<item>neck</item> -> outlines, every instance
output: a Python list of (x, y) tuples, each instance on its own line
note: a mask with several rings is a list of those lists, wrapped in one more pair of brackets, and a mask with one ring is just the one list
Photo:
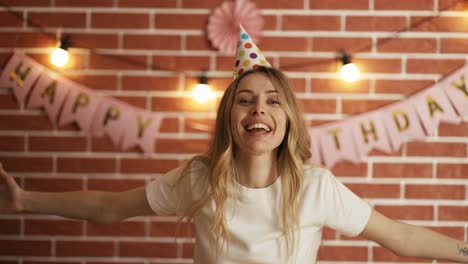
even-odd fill
[(263, 188), (268, 186), (274, 183), (278, 176), (276, 165), (276, 152), (270, 152), (272, 153), (261, 155), (256, 155), (244, 154), (240, 153), (236, 156), (235, 160), (237, 167), (239, 175), (239, 183), (245, 187), (254, 188)]

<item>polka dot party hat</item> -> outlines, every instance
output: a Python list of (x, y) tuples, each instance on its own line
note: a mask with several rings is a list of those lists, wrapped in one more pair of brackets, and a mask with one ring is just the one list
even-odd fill
[(253, 69), (255, 69), (260, 66), (271, 67), (271, 66), (253, 41), (252, 39), (242, 26), (243, 25), (239, 25), (239, 37), (237, 45), (235, 67), (234, 78), (241, 76), (244, 72)]

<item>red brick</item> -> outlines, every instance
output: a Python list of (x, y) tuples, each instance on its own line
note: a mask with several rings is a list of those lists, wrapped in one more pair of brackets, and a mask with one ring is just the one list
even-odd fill
[[(280, 57), (279, 62), (280, 68), (283, 70), (290, 70), (308, 72), (336, 72), (336, 64), (337, 60), (332, 58), (304, 58)], [(234, 65), (230, 65), (231, 71)], [(231, 64), (233, 64), (232, 59), (231, 60)]]
[(335, 240), (337, 236), (336, 231), (332, 229), (325, 226), (324, 226), (322, 230), (322, 240)]
[(15, 235), (19, 236), (20, 234), (21, 223), (19, 219), (0, 219), (0, 235)]
[(99, 69), (122, 70), (145, 70), (147, 67), (147, 57), (139, 55), (128, 55), (106, 54), (91, 54), (89, 60), (89, 69)]
[(91, 75), (80, 73), (76, 73), (78, 74), (64, 74), (65, 77), (78, 83), (94, 90), (117, 90), (117, 76), (113, 75)]
[(392, 32), (401, 30), (406, 27), (406, 17), (395, 17), (373, 16), (348, 16), (346, 19), (346, 30), (349, 31), (392, 31)]
[(146, 110), (147, 108), (147, 100), (146, 96), (113, 96), (113, 98), (121, 102), (123, 102), (135, 107), (139, 108), (141, 110)]
[(466, 11), (468, 7), (467, 3), (465, 1), (451, 0), (438, 0), (439, 2), (439, 6), (438, 4), (439, 10), (440, 11), (453, 10), (462, 11)]
[(336, 31), (340, 29), (340, 17), (336, 16), (309, 16), (293, 15), (295, 16), (289, 15), (284, 15), (282, 20), (283, 24), (282, 30), (299, 30), (303, 31), (308, 30), (332, 31), (334, 30)]
[(184, 243), (182, 249), (182, 256), (185, 258), (193, 258), (194, 254), (194, 243)]
[(51, 241), (37, 240), (32, 241), (22, 240), (6, 240), (2, 239), (4, 240), (0, 240), (0, 256), (51, 256)]
[(215, 121), (214, 119), (210, 118), (189, 118), (185, 119), (185, 124), (184, 131), (190, 133), (203, 132), (207, 133), (211, 133), (214, 131)]
[(275, 9), (279, 10), (284, 9), (304, 9), (304, 5), (303, 1), (297, 1), (279, 0), (276, 0), (272, 1), (255, 1), (256, 7), (260, 9)]
[(451, 32), (468, 32), (468, 26), (465, 20), (465, 17), (435, 17), (430, 19), (429, 21), (427, 17), (421, 17), (415, 16), (411, 18), (411, 24), (413, 25), (417, 24), (410, 30), (413, 31), (436, 32), (442, 32), (446, 33)]
[(19, 103), (17, 103), (15, 96), (11, 93), (7, 94), (0, 94), (0, 109), (4, 109), (13, 110), (19, 109), (20, 107)]
[(177, 0), (166, 0), (162, 1), (146, 0), (141, 0), (137, 1), (133, 0), (119, 0), (117, 4), (121, 7), (137, 7), (158, 8), (175, 8), (177, 5)]
[(367, 0), (348, 1), (332, 0), (322, 0), (318, 1), (314, 0), (310, 0), (310, 9), (314, 10), (317, 9), (333, 9), (354, 10), (359, 10), (368, 9), (369, 7), (369, 1)]
[(464, 38), (442, 38), (440, 41), (440, 52), (443, 53), (468, 53), (468, 40)]
[(13, 114), (9, 115), (5, 114), (0, 114), (0, 130), (21, 130), (26, 131), (37, 130), (46, 131), (52, 129), (52, 125), (48, 119), (46, 115), (21, 115)]
[(384, 248), (378, 247), (373, 247), (373, 260), (375, 261), (396, 262), (426, 262), (430, 263), (433, 261), (423, 259), (408, 257), (401, 257), (397, 256), (390, 251)]
[(205, 152), (208, 148), (208, 140), (200, 139), (160, 139), (156, 145), (156, 153), (187, 153), (194, 154), (201, 153)]
[[(43, 27), (52, 27), (75, 28), (82, 28), (86, 27), (86, 14), (84, 13), (62, 12), (64, 13), (58, 12), (43, 12), (37, 13), (39, 12), (28, 11), (28, 19), (33, 22), (38, 23)], [(28, 26), (35, 26), (31, 22)]]
[(154, 26), (158, 29), (200, 29), (205, 28), (206, 24), (208, 20), (208, 15), (202, 14), (155, 14), (155, 22)]
[(453, 136), (464, 137), (468, 137), (468, 122), (465, 122), (458, 124), (440, 123), (439, 128), (439, 136)]
[(308, 45), (308, 37), (263, 37), (262, 40), (261, 45), (257, 43), (257, 45), (260, 45), (262, 51), (307, 51), (310, 49)]
[(100, 241), (56, 241), (56, 256), (65, 256), (69, 257), (74, 256), (85, 257), (83, 256), (90, 257), (103, 257), (108, 256), (106, 257), (114, 256), (115, 252), (114, 247), (114, 242)]
[(380, 52), (408, 53), (435, 53), (437, 44), (436, 39), (430, 38), (423, 39), (421, 38), (401, 39), (384, 38), (378, 39), (377, 46), (377, 51)]
[(135, 159), (126, 158), (121, 160), (121, 167), (120, 171), (123, 173), (142, 173), (146, 174), (151, 173), (165, 173), (177, 167), (179, 163), (175, 160), (163, 160), (147, 159), (143, 158)]
[(126, 49), (132, 49), (155, 50), (160, 49), (165, 50), (177, 50), (181, 49), (181, 37), (173, 35), (143, 35), (125, 34), (123, 38), (123, 47)]
[(363, 163), (355, 163), (343, 161), (340, 161), (335, 164), (331, 170), (333, 174), (337, 176), (354, 177), (365, 177), (367, 174), (367, 164)]
[(228, 71), (232, 72), (235, 66), (235, 62), (232, 56), (225, 56), (220, 55), (216, 56), (216, 70), (224, 71)]
[(125, 153), (138, 152), (137, 148), (132, 148), (128, 150), (123, 150), (119, 147), (114, 145), (110, 138), (108, 136), (105, 136), (101, 137), (94, 137), (92, 138), (91, 149), (93, 152), (123, 152)]
[(273, 15), (263, 15), (264, 23), (263, 30), (272, 30), (279, 29), (279, 17), (281, 16)]
[[(47, 47), (55, 47), (57, 43), (55, 39), (40, 33), (32, 32), (2, 32), (0, 35), (0, 47), (10, 48), (14, 46), (16, 48), (27, 48), (34, 47), (32, 48)], [(1, 24), (1, 18), (0, 22)], [(1, 12), (0, 16), (1, 17)]]
[(428, 87), (435, 82), (431, 80), (376, 80), (374, 85), (375, 93), (389, 93), (409, 95)]
[(437, 165), (437, 178), (445, 178), (464, 179), (468, 179), (468, 163), (466, 164), (452, 164), (448, 163), (446, 164), (440, 163), (438, 164)]
[(83, 235), (83, 222), (79, 221), (65, 220), (41, 220), (25, 219), (24, 230), (25, 235), (32, 236), (37, 235), (60, 236), (79, 236)]
[(222, 4), (223, 3), (225, 3), (221, 0), (206, 0), (202, 1), (194, 0), (184, 0), (182, 1), (181, 2), (182, 8), (198, 8), (196, 9), (202, 8), (206, 8), (213, 9)]
[(51, 172), (53, 168), (52, 158), (39, 157), (0, 157), (0, 161), (5, 169), (9, 172)]
[(119, 257), (148, 257), (171, 258), (175, 258), (177, 255), (177, 244), (173, 243), (148, 242), (124, 242), (122, 240), (119, 244)]
[(361, 72), (370, 73), (401, 73), (401, 61), (398, 59), (354, 59), (353, 62), (360, 70)]
[(1, 27), (22, 27), (23, 23), (23, 12), (14, 11), (14, 14), (7, 12), (1, 11), (0, 14), (0, 23)]
[(407, 156), (427, 156), (431, 157), (433, 156), (456, 157), (467, 157), (467, 145), (464, 143), (455, 143), (433, 142), (423, 142), (416, 141), (412, 142), (407, 142)]
[[(109, 34), (101, 33), (97, 34), (89, 33), (88, 34), (84, 33), (71, 33), (70, 36), (72, 40), (72, 45), (79, 48), (100, 49), (118, 49), (118, 34)], [(84, 1), (79, 1), (82, 2)]]
[(389, 153), (376, 149), (373, 149), (366, 155), (370, 157), (371, 156), (402, 156), (403, 154), (402, 148), (401, 147), (398, 151)]
[(125, 222), (120, 222), (112, 224), (97, 224), (89, 222), (87, 226), (87, 235), (90, 236), (133, 236), (133, 237), (137, 236), (141, 237), (145, 236), (145, 222), (137, 221), (123, 221)]
[[(199, 71), (205, 69), (209, 69), (210, 63), (209, 57), (205, 56), (153, 56), (153, 63), (163, 69), (180, 71), (187, 70), (197, 70)], [(159, 68), (154, 68), (155, 71)]]
[(160, 132), (164, 133), (168, 133), (170, 132), (174, 133), (179, 132), (179, 120), (176, 118), (163, 118), (162, 122), (161, 123)]
[(408, 163), (373, 163), (373, 177), (382, 178), (382, 177), (391, 178), (432, 178), (432, 164), (428, 164), (420, 163), (422, 164)]
[(463, 200), (465, 197), (465, 186), (461, 185), (434, 185), (412, 184), (407, 184), (405, 187), (405, 198), (412, 199), (442, 199)]
[(318, 261), (366, 261), (368, 253), (367, 247), (353, 246), (325, 246), (321, 245), (319, 249), (317, 256)]
[(445, 226), (426, 226), (426, 228), (433, 230), (433, 231), (441, 233), (452, 238), (460, 240), (464, 240), (464, 228), (461, 226), (457, 227)]
[(297, 93), (304, 93), (306, 89), (306, 78), (289, 78), (289, 83), (292, 90)]
[(27, 261), (25, 260), (21, 263), (26, 264), (79, 264), (82, 262), (76, 262), (78, 261), (72, 262), (65, 260), (61, 261), (57, 260), (31, 260)]
[(214, 51), (216, 50), (209, 41), (205, 35), (201, 36), (186, 36), (185, 39), (185, 45), (186, 49), (191, 50), (207, 50)]
[[(230, 85), (233, 80), (232, 78), (214, 77), (207, 76), (208, 78), (208, 84), (214, 92), (215, 91), (225, 91), (228, 86)], [(192, 91), (195, 86), (200, 82), (199, 77), (196, 78), (192, 77), (187, 77), (185, 83), (185, 90), (190, 91)]]
[(29, 142), (28, 146), (30, 151), (58, 151), (62, 152), (77, 151), (86, 151), (87, 147), (86, 148), (87, 139), (84, 137), (70, 137), (60, 136), (56, 137), (40, 136), (29, 136)]
[(61, 6), (82, 7), (113, 7), (114, 5), (114, 1), (112, 0), (62, 0), (55, 0), (54, 2), (55, 6)]
[(402, 1), (382, 0), (375, 0), (374, 5), (374, 9), (377, 10), (402, 10), (406, 11), (415, 10), (425, 10), (432, 11), (434, 7), (434, 1), (432, 0), (410, 0)]
[(109, 158), (60, 158), (60, 156), (57, 160), (57, 171), (60, 172), (86, 173), (116, 173), (116, 160)]
[(342, 112), (348, 114), (360, 114), (366, 112), (372, 111), (398, 101), (399, 100), (374, 100), (368, 99), (370, 100), (359, 99), (353, 100), (355, 99), (343, 99), (342, 102)]
[(192, 98), (185, 97), (181, 98), (158, 97), (152, 99), (152, 111), (159, 112), (205, 112), (210, 111), (210, 104), (205, 104), (199, 103)]
[(91, 190), (98, 190), (114, 192), (124, 191), (132, 189), (146, 185), (144, 180), (140, 180), (134, 179), (136, 180), (128, 179), (89, 179), (88, 182), (88, 189)]
[(439, 219), (437, 220), (444, 221), (468, 221), (468, 207), (466, 206), (439, 206)]
[(406, 205), (402, 206), (396, 205), (378, 205), (374, 208), (378, 211), (392, 219), (401, 220), (434, 220), (434, 210), (433, 206), (426, 206)]
[(466, 60), (452, 59), (407, 59), (407, 73), (430, 73), (443, 74), (447, 74), (463, 66)]
[(336, 100), (332, 99), (300, 99), (299, 102), (302, 106), (303, 111), (306, 113), (336, 113)]
[(364, 38), (334, 37), (313, 37), (312, 40), (312, 51), (325, 51), (336, 52), (346, 47), (346, 52), (353, 53), (357, 51), (362, 52), (367, 52), (371, 51), (371, 38)]
[(122, 82), (122, 90), (138, 91), (142, 90), (147, 91), (177, 91), (179, 83), (178, 77), (174, 76), (175, 77), (155, 76), (130, 76), (122, 76), (121, 82)]
[(91, 13), (91, 27), (96, 28), (102, 28), (125, 29), (146, 29), (150, 27), (150, 15), (147, 13), (96, 13)]
[(189, 225), (186, 223), (172, 222), (152, 221), (150, 225), (150, 236), (153, 237), (194, 237), (196, 231), (193, 225)]
[(52, 178), (25, 178), (24, 181), (25, 189), (32, 191), (53, 192), (82, 191), (84, 185), (82, 179), (74, 179)]
[(24, 151), (25, 149), (25, 140), (23, 136), (0, 136), (0, 149), (1, 151), (12, 152)]
[(364, 79), (358, 80), (356, 82), (350, 83), (346, 82), (341, 79), (324, 79), (312, 78), (311, 83), (311, 92), (314, 93), (369, 93), (369, 81)]
[(347, 184), (345, 185), (360, 197), (363, 198), (400, 198), (400, 184), (378, 184), (364, 183), (362, 184)]
[(49, 6), (50, 4), (50, 0), (4, 0), (2, 3), (11, 7), (18, 6), (29, 6), (27, 7), (36, 6)]

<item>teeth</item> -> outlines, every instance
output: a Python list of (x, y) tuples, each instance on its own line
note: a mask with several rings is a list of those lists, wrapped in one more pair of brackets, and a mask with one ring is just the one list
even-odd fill
[(256, 123), (249, 125), (247, 128), (247, 130), (258, 129), (260, 128), (266, 130), (264, 131), (270, 132), (271, 130), (268, 126), (262, 123)]

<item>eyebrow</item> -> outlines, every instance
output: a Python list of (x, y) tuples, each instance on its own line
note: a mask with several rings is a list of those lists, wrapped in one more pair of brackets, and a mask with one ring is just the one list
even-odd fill
[[(254, 94), (252, 93), (255, 93), (251, 90), (247, 89), (241, 89), (243, 90), (239, 90), (237, 93), (237, 94), (245, 92), (246, 93)], [(272, 93), (279, 93), (275, 90), (267, 90), (265, 93), (269, 94)]]

